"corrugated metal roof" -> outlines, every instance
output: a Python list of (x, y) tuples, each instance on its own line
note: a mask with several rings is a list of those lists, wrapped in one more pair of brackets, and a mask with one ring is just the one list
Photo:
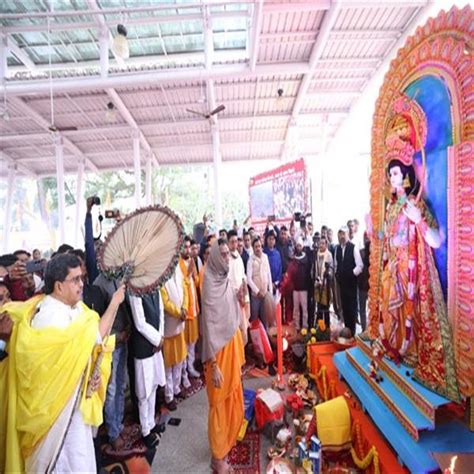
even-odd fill
[[(55, 0), (49, 28), (46, 14), (47, 2), (24, 3), (13, 0), (4, 0), (0, 6), (0, 20), (10, 43), (6, 96), (9, 121), (0, 120), (1, 150), (11, 158), (27, 164), (33, 172), (48, 173), (54, 171), (54, 145), (47, 124), (51, 122), (50, 86), (9, 98), (8, 87), (27, 84), (36, 77), (40, 84), (49, 84), (50, 54), (53, 71), (54, 123), (68, 141), (65, 146), (66, 169), (74, 169), (77, 161), (69, 144), (73, 144), (99, 168), (132, 166), (132, 127), (139, 128), (159, 162), (166, 164), (211, 162), (212, 158), (211, 122), (187, 109), (204, 114), (210, 112), (207, 79), (219, 66), (234, 72), (216, 74), (213, 81), (215, 103), (226, 105), (217, 118), (223, 160), (272, 159), (281, 157), (288, 138), (288, 127), (297, 120), (302, 150), (311, 155), (318, 153), (323, 120), (327, 119), (326, 132), (331, 138), (379, 66), (385, 61), (388, 52), (426, 2), (380, 2), (377, 6), (353, 8), (344, 0), (310, 77), (310, 83), (297, 114), (294, 109), (303, 78), (310, 72), (308, 64), (331, 2), (264, 1), (260, 24), (256, 16), (258, 9), (254, 1), (211, 3), (206, 1), (154, 3), (131, 0), (95, 0), (111, 35), (116, 35), (116, 23), (127, 25), (130, 54), (124, 65), (117, 63), (109, 49), (109, 73), (111, 77), (125, 78), (114, 89), (127, 111), (116, 110), (114, 117), (106, 116), (107, 104), (113, 101), (107, 87), (96, 86), (56, 91), (55, 86), (61, 77), (77, 77), (76, 81), (100, 77), (99, 17), (85, 0)], [(206, 24), (212, 31), (213, 51), (205, 51)], [(166, 80), (146, 81), (144, 74), (170, 73)], [(16, 106), (18, 97), (27, 107)], [(256, 64), (253, 72), (245, 65)], [(18, 14), (15, 18), (4, 14)]]

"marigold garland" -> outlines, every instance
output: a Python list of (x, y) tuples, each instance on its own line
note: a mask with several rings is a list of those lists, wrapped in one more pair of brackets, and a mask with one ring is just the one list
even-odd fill
[(366, 470), (373, 463), (373, 470), (374, 474), (380, 474), (379, 456), (376, 447), (373, 445), (364, 457), (363, 441), (360, 422), (359, 420), (355, 420), (353, 424), (352, 430), (353, 446), (351, 449), (351, 454), (354, 462), (358, 468), (362, 470)]
[[(319, 392), (321, 397), (326, 401), (328, 400), (327, 380), (326, 367), (324, 364), (320, 369), (316, 375), (316, 381), (318, 389)], [(322, 388), (321, 386), (322, 383)]]
[(357, 467), (362, 470), (366, 470), (372, 462), (374, 469), (374, 474), (380, 474), (379, 461), (378, 453), (376, 447), (372, 446), (366, 456), (362, 459), (359, 458), (356, 453), (354, 448), (351, 448), (351, 452), (352, 458)]

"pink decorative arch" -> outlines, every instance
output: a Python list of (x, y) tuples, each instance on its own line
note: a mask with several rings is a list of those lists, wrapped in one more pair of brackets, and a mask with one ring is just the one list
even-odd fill
[(372, 131), (371, 212), (373, 227), (373, 242), (371, 248), (371, 268), (369, 302), (370, 315), (369, 330), (373, 337), (378, 336), (378, 321), (381, 285), (381, 273), (384, 213), (386, 205), (385, 150), (385, 128), (392, 103), (409, 84), (428, 73), (444, 79), (452, 98), (453, 146), (449, 148), (448, 191), (448, 229), (449, 235), (448, 258), (448, 313), (452, 327), (457, 374), (460, 391), (466, 397), (474, 396), (474, 94), (473, 50), (474, 40), (474, 12), (469, 5), (460, 10), (454, 6), (449, 12), (441, 11), (436, 18), (431, 18), (411, 36), (392, 62), (382, 85), (375, 109)]

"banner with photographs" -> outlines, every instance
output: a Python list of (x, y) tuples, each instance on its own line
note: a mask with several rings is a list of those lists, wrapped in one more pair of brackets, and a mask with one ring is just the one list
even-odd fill
[(274, 222), (280, 224), (288, 224), (291, 220), (295, 212), (299, 212), (306, 213), (310, 211), (309, 206), (309, 187), (304, 159), (300, 159), (263, 173), (251, 178), (249, 184), (250, 210), (252, 225), (257, 227), (264, 226), (269, 218)]

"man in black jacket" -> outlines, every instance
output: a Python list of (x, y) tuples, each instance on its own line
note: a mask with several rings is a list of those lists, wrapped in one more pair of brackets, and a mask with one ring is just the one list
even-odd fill
[(159, 290), (141, 297), (129, 295), (129, 299), (132, 315), (131, 347), (135, 365), (135, 387), (138, 400), (140, 422), (144, 443), (149, 448), (156, 446), (160, 439), (160, 427), (155, 424), (155, 405), (157, 387), (165, 385), (165, 370), (162, 352), (164, 329), (164, 319), (163, 306), (159, 292)]
[(363, 265), (359, 250), (356, 246), (349, 241), (347, 228), (341, 228), (338, 233), (339, 244), (336, 248), (335, 256), (336, 266), (335, 276), (340, 288), (341, 302), (345, 326), (351, 330), (353, 336), (355, 336), (356, 321), (358, 312), (357, 291), (357, 276), (363, 271)]

